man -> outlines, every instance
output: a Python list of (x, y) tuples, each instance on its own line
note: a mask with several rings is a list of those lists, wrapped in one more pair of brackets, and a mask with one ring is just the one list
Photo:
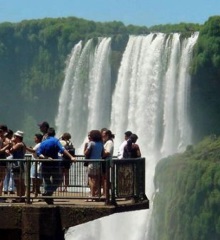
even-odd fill
[(49, 128), (49, 123), (45, 121), (43, 122), (38, 124), (39, 127), (41, 132), (42, 132), (43, 136), (43, 137), (42, 141), (46, 139), (47, 137), (47, 132)]
[(125, 139), (123, 143), (120, 145), (118, 155), (118, 159), (122, 159), (123, 157), (124, 152), (124, 148), (127, 144), (127, 141), (130, 137), (132, 133), (131, 131), (127, 131), (123, 134), (125, 134), (124, 140)]
[[(58, 159), (58, 153), (60, 153), (66, 155), (70, 160), (75, 162), (76, 161), (75, 157), (70, 154), (61, 144), (59, 140), (60, 139), (55, 138), (55, 132), (54, 128), (48, 128), (47, 133), (47, 137), (41, 144), (37, 151), (37, 156), (41, 159)], [(60, 165), (58, 161), (52, 161), (50, 162), (42, 162), (42, 176), (44, 180), (45, 186), (44, 184), (45, 192), (41, 195), (46, 196), (52, 196), (53, 192), (55, 192), (59, 185), (60, 185), (61, 179)], [(53, 199), (50, 198), (44, 200), (49, 204), (53, 204)]]

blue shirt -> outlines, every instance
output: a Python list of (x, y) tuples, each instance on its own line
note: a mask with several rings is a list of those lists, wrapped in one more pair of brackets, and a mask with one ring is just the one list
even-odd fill
[(100, 140), (99, 142), (90, 141), (88, 144), (87, 150), (88, 148), (90, 152), (89, 157), (89, 159), (101, 159), (102, 157), (103, 148), (103, 144)]
[(58, 159), (58, 153), (63, 153), (65, 149), (61, 144), (59, 140), (57, 138), (53, 137), (47, 137), (40, 145), (40, 146), (37, 151), (37, 156), (41, 155), (42, 154), (47, 158), (49, 157), (53, 159)]

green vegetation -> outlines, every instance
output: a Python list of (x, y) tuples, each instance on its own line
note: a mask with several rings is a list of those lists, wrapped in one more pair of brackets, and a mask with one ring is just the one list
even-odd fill
[(211, 136), (206, 138), (196, 146), (189, 146), (184, 154), (177, 154), (161, 160), (157, 166), (155, 176), (155, 186), (158, 191), (155, 196), (154, 202), (152, 230), (152, 239), (168, 240), (172, 239), (185, 240), (204, 240), (209, 239), (216, 240), (220, 238), (220, 211), (219, 207), (220, 197), (220, 139), (215, 136)]
[(204, 136), (212, 134), (220, 134), (220, 110), (220, 99), (219, 95), (220, 87), (220, 16), (216, 16), (210, 18), (204, 25), (201, 29), (198, 41), (195, 48), (193, 61), (192, 66), (192, 71), (193, 75), (192, 79), (191, 104), (191, 116), (193, 124), (194, 134), (196, 138), (195, 140), (202, 139)]
[(200, 30), (202, 26), (198, 24), (188, 23), (181, 23), (177, 24), (174, 24), (158, 25), (150, 27), (149, 29), (151, 32), (155, 32), (172, 33), (180, 33), (184, 36), (189, 36), (195, 32)]

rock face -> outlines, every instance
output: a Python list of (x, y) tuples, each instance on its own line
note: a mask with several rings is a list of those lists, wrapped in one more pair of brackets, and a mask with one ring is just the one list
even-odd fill
[(1, 216), (0, 221), (0, 233), (1, 239), (8, 240), (64, 240), (64, 234), (65, 230), (72, 226), (80, 224), (93, 220), (116, 213), (121, 212), (145, 209), (149, 208), (149, 204), (148, 199), (144, 201), (139, 203), (116, 206), (79, 206), (75, 205), (55, 206), (51, 206), (15, 205), (0, 206), (0, 212)]

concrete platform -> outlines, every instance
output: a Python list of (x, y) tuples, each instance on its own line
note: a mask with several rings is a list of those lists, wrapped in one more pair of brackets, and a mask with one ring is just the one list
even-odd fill
[(54, 199), (54, 205), (48, 205), (43, 201), (39, 201), (39, 199), (34, 199), (32, 204), (18, 203), (11, 203), (12, 199), (7, 199), (7, 203), (0, 203), (0, 212), (1, 216), (0, 221), (0, 235), (2, 240), (8, 240), (12, 239), (21, 240), (64, 240), (64, 231), (70, 227), (90, 221), (116, 213), (123, 212), (145, 209), (149, 209), (149, 201), (145, 200), (141, 202), (135, 203), (131, 200), (127, 200), (123, 199), (119, 200), (117, 206), (111, 205), (105, 205), (105, 202), (99, 201), (88, 202), (83, 199)]

